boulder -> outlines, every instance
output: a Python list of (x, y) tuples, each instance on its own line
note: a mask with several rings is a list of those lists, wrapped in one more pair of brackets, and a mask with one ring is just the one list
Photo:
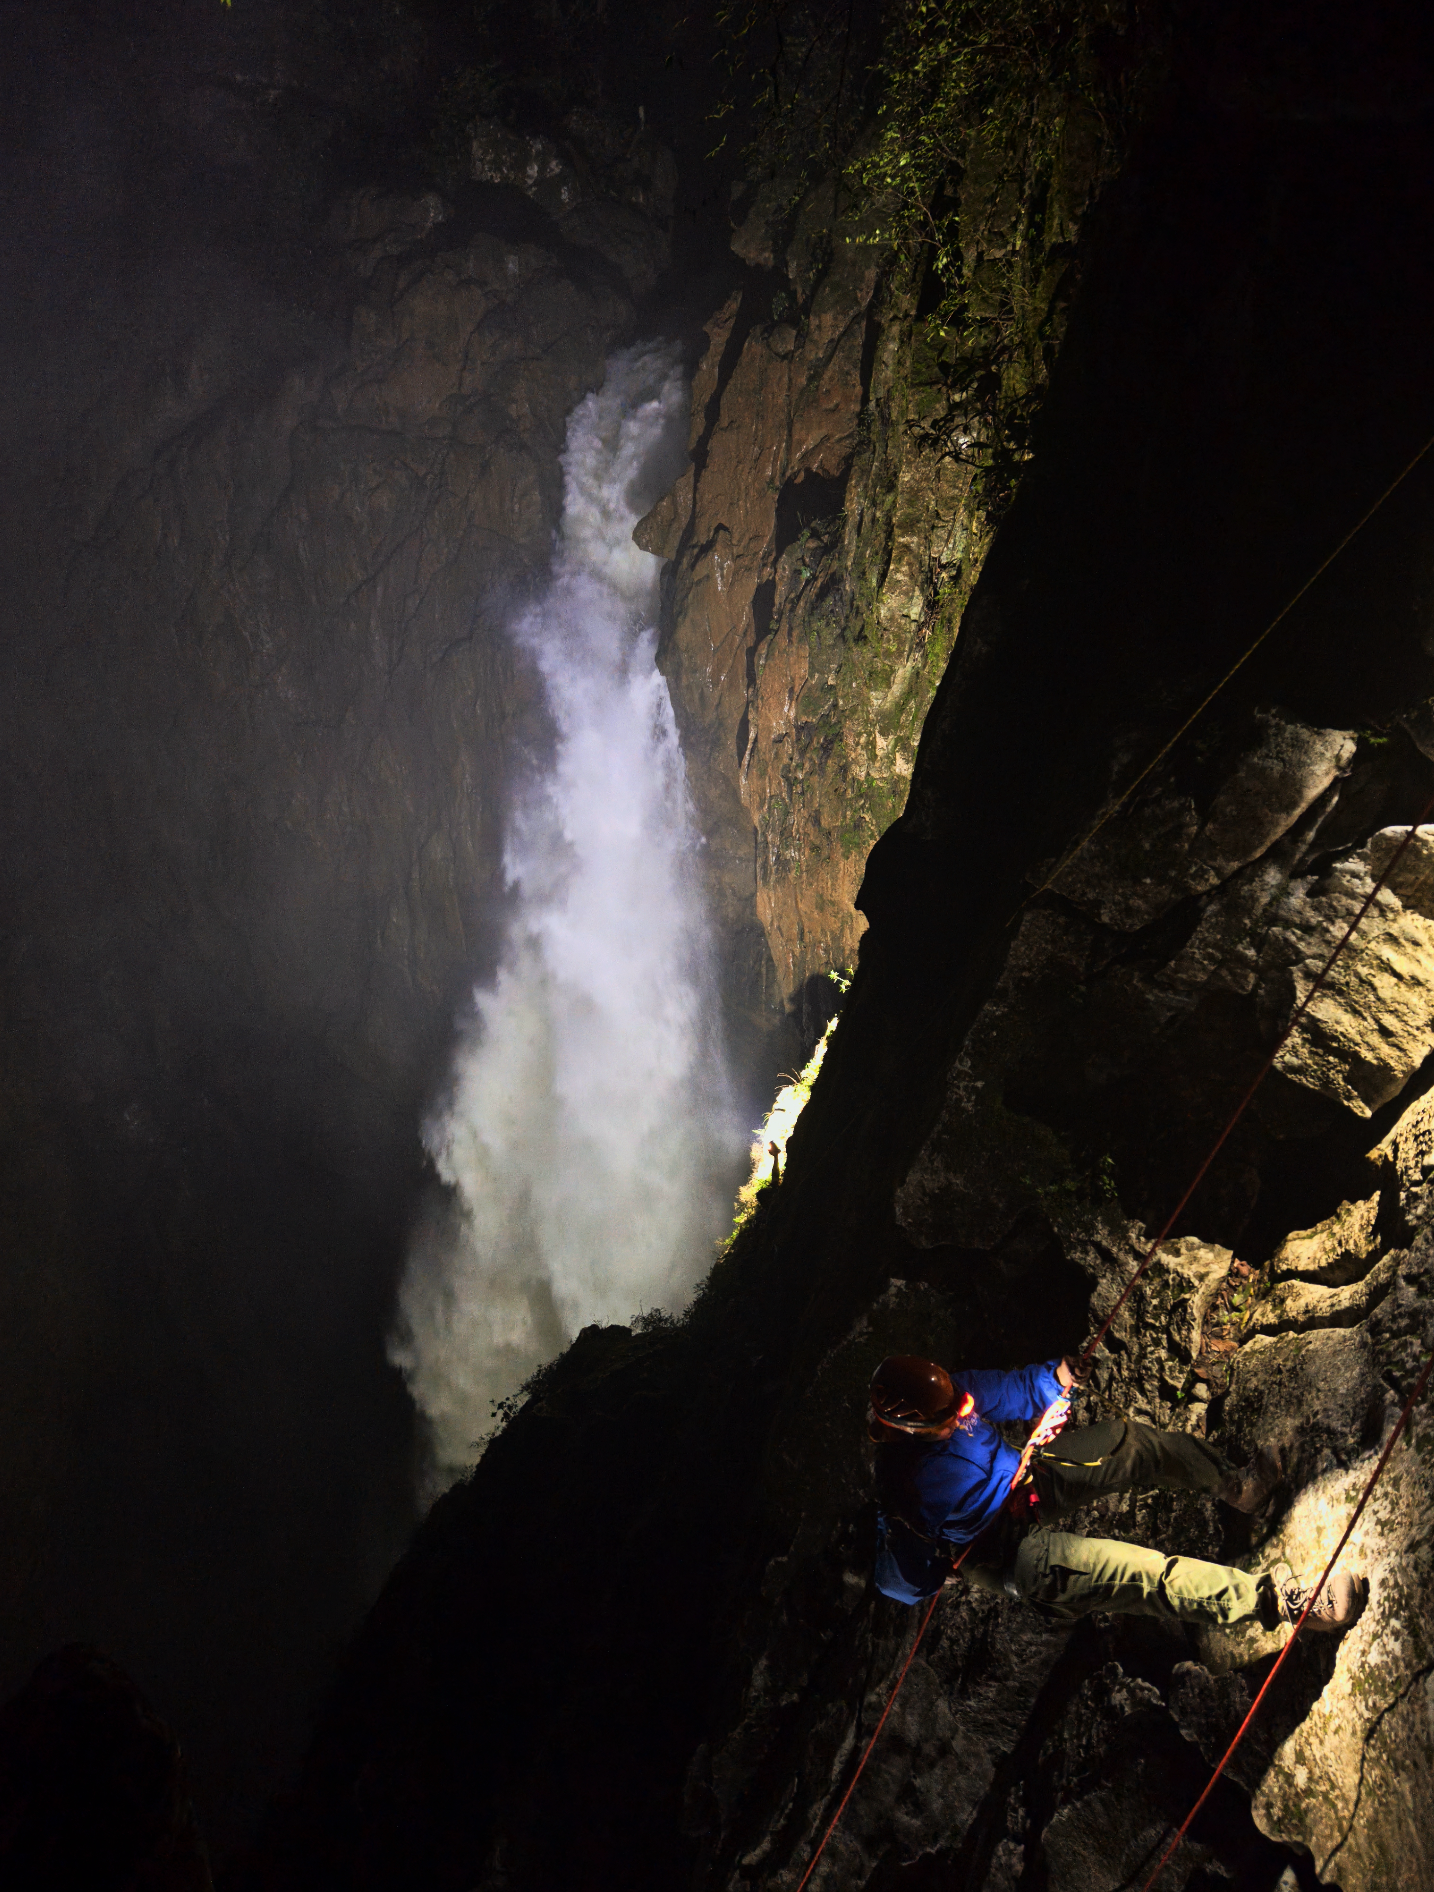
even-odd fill
[(1369, 1154), (1370, 1169), (1381, 1179), (1393, 1180), (1403, 1192), (1421, 1188), (1434, 1174), (1434, 1093), (1428, 1093), (1411, 1104), (1388, 1133)]
[[(1434, 1047), (1434, 827), (1422, 828), (1400, 859), (1279, 1056), (1278, 1069), (1294, 1082), (1364, 1117), (1395, 1097)], [(1274, 924), (1264, 951), (1259, 993), (1268, 1016), (1275, 1020), (1292, 1016), (1406, 836), (1405, 828), (1385, 828), (1313, 879), (1295, 882), (1274, 913)]]
[(1296, 1276), (1270, 1281), (1251, 1310), (1249, 1322), (1252, 1329), (1269, 1335), (1326, 1327), (1349, 1327), (1361, 1323), (1391, 1288), (1397, 1268), (1397, 1256), (1387, 1255), (1359, 1279), (1345, 1286), (1322, 1286)]
[(351, 266), (360, 278), (368, 278), (384, 258), (401, 254), (422, 244), (451, 214), (450, 206), (434, 191), (414, 197), (370, 187), (341, 195), (331, 212), (326, 231), (330, 240), (345, 249)]
[(493, 119), (477, 118), (469, 126), (467, 170), (474, 182), (502, 185), (521, 192), (552, 218), (565, 241), (596, 252), (619, 271), (633, 295), (650, 292), (670, 259), (670, 231), (676, 184), (676, 162), (663, 144), (639, 125), (621, 124), (610, 115), (584, 107), (565, 118), (556, 139), (540, 132), (519, 132)]
[(1297, 1279), (1331, 1287), (1344, 1286), (1359, 1279), (1367, 1271), (1370, 1259), (1378, 1250), (1376, 1227), (1381, 1199), (1376, 1195), (1357, 1202), (1343, 1202), (1333, 1216), (1309, 1230), (1291, 1232), (1276, 1248), (1268, 1265), (1271, 1280)]

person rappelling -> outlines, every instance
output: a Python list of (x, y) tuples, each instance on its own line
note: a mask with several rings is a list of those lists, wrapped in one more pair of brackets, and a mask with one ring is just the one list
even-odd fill
[[(1282, 1474), (1278, 1455), (1265, 1447), (1239, 1472), (1207, 1441), (1123, 1418), (1061, 1431), (1070, 1396), (1088, 1375), (1073, 1357), (1010, 1371), (969, 1370), (953, 1375), (932, 1360), (897, 1355), (881, 1362), (870, 1386), (869, 1434), (876, 1444), (876, 1483), (879, 1513), (876, 1585), (885, 1596), (910, 1605), (936, 1595), (964, 1550), (961, 1573), (977, 1586), (1023, 1599), (1052, 1621), (1069, 1623), (1098, 1610), (1225, 1627), (1255, 1618), (1267, 1631), (1297, 1621), (1312, 1598), (1285, 1565), (1259, 1576), (1229, 1566), (1051, 1528), (1063, 1517), (1098, 1498), (1139, 1488), (1213, 1495), (1238, 1512), (1255, 1513), (1268, 1502)], [(1339, 1633), (1355, 1622), (1368, 1596), (1368, 1582), (1338, 1573), (1313, 1600), (1307, 1620), (1310, 1629)], [(1046, 1419), (1023, 1454), (1000, 1437), (998, 1423)]]

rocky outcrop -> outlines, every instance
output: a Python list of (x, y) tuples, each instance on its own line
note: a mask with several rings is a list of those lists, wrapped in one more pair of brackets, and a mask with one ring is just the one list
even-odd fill
[(1349, 732), (1303, 729), (1268, 711), (1257, 718), (1257, 738), (1202, 809), (1192, 796), (1164, 783), (1145, 797), (1137, 811), (1118, 812), (1098, 829), (1052, 883), (1063, 895), (1106, 925), (1135, 932), (1167, 912), (1184, 896), (1208, 892), (1268, 851), (1347, 769), (1355, 754), (1356, 740)]
[[(915, 315), (923, 279), (880, 238), (883, 205), (854, 206), (844, 188), (827, 178), (793, 205), (791, 181), (778, 178), (752, 191), (732, 248), (755, 274), (707, 324), (708, 350), (693, 382), (692, 467), (636, 530), (637, 543), (672, 560), (661, 663), (672, 690), (708, 846), (713, 896), (735, 959), (755, 916), (771, 965), (745, 1002), (793, 1007), (809, 978), (854, 963), (863, 922), (854, 902), (868, 848), (901, 812), (923, 723), (990, 540), (991, 487), (976, 475), (978, 422), (964, 413)], [(1055, 145), (1034, 162), (1035, 130), (973, 159), (965, 187), (962, 248), (974, 323), (994, 315), (1011, 269), (1023, 270), (1020, 337), (1002, 331), (1007, 371), (1034, 412), (1060, 338), (1081, 221), (1113, 166), (1114, 152), (1094, 115), (1073, 104), (1038, 135)]]
[[(87, 933), (46, 952), (93, 954), (96, 934), (129, 924), (133, 888), (105, 883), (114, 842), (105, 808), (122, 806), (120, 846), (155, 888), (156, 952), (190, 957), (198, 930), (208, 977), (225, 1000), (323, 1020), (337, 1053), (359, 1078), (417, 1050), (416, 1019), (448, 1005), (472, 962), (483, 897), (497, 873), (505, 727), (524, 700), (500, 627), (504, 601), (542, 570), (560, 500), (564, 418), (630, 317), (630, 306), (604, 286), (579, 287), (543, 248), (479, 234), (453, 249), (432, 249), (433, 200), (365, 199), (335, 214), (364, 282), (339, 336), (301, 332), (256, 374), (250, 307), (212, 314), (168, 357), (138, 363), (113, 402), (94, 415), (50, 534), (63, 534), (64, 563), (36, 576), (31, 605), (51, 649), (34, 650), (9, 705), (17, 750), (49, 711), (62, 678), (69, 739), (89, 757), (86, 776), (24, 814), (31, 836), (66, 829), (67, 876), (60, 902), (88, 907)], [(26, 926), (37, 943), (57, 928), (57, 894), (32, 843)], [(69, 1012), (65, 1030), (95, 1042), (100, 1023)], [(89, 1053), (77, 1042), (64, 1061), (80, 1072)], [(176, 774), (188, 784), (182, 803), (168, 792)]]
[(1366, 1116), (1398, 1095), (1434, 1046), (1431, 1006), (1430, 946), (1434, 943), (1434, 908), (1431, 903), (1430, 870), (1434, 863), (1434, 830), (1421, 829), (1395, 860), (1407, 830), (1389, 828), (1374, 835), (1365, 847), (1340, 858), (1289, 901), (1271, 945), (1275, 965), (1268, 976), (1271, 999), (1286, 982), (1296, 1005), (1310, 991), (1316, 976), (1380, 879), (1384, 882), (1351, 947), (1343, 952), (1280, 1057), (1279, 1069), (1295, 1082)]
[[(886, 1884), (896, 1859), (974, 1887), (1015, 1886), (1038, 1863), (1045, 1884), (1075, 1892), (1146, 1872), (1230, 1741), (1286, 1632), (1200, 1632), (1192, 1644), (1116, 1617), (1061, 1638), (1012, 1605), (975, 1593), (946, 1601), (821, 1871), (828, 1883)], [(1339, 1537), (1431, 1344), (1425, 1157), (1430, 1109), (1416, 1101), (1352, 1173), (1380, 1178), (1380, 1190), (1283, 1239), (1238, 1298), (1242, 1325), (1213, 1357), (1203, 1330), (1215, 1299), (1242, 1268), (1229, 1249), (1190, 1234), (1168, 1244), (1117, 1320), (1078, 1419), (1124, 1415), (1210, 1437), (1238, 1464), (1266, 1444), (1283, 1453), (1286, 1484), (1251, 1531), (1212, 1503), (1138, 1494), (1094, 1506), (1068, 1527), (1315, 1579)], [(1079, 979), (1101, 1035), (1131, 1046), (1171, 1014), (1138, 1011), (1129, 967), (1114, 959), (1121, 997), (1101, 1000), (1088, 931), (1039, 906), (1021, 925), (995, 989), (959, 1048), (939, 1124), (895, 1194), (905, 1234), (940, 1257), (931, 1288), (890, 1290), (823, 1363), (810, 1396), (857, 1406), (863, 1370), (886, 1350), (969, 1354), (959, 1307), (988, 1304), (970, 1272), (995, 1268), (999, 1293), (1019, 1293), (1038, 1268), (1054, 1287), (1061, 1259), (1083, 1275), (1092, 1322), (1111, 1307), (1144, 1251), (1143, 1230), (1123, 1220), (1101, 1173), (1083, 1173), (1032, 1100), (1034, 1079), (1020, 1066), (1033, 1033), (1047, 1059), (1067, 1056), (1051, 985)], [(1366, 1892), (1404, 1861), (1420, 1883), (1427, 1876), (1428, 1618), (1434, 1593), (1421, 1413), (1344, 1556), (1372, 1580), (1371, 1606), (1339, 1645), (1313, 1641), (1282, 1674), (1252, 1741), (1168, 1872), (1172, 1886), (1229, 1874), (1267, 1885), (1308, 1858), (1316, 1882)], [(814, 1597), (794, 1580), (819, 1478), (816, 1448), (789, 1432), (786, 1487), (808, 1494), (780, 1584), (764, 1588), (766, 1644), (725, 1740), (702, 1753), (713, 1886), (747, 1885), (755, 1865), (774, 1883), (796, 1883), (889, 1686), (910, 1624), (878, 1604), (863, 1634), (847, 1713), (822, 1712), (835, 1650), (854, 1636), (861, 1605), (826, 1592), (823, 1633), (798, 1628)], [(1397, 976), (1400, 961), (1378, 916), (1357, 949), (1365, 980)], [(1340, 1096), (1351, 1127), (1369, 1114), (1347, 1077), (1361, 1053), (1349, 1046), (1325, 1095)], [(1170, 881), (1197, 871), (1145, 833), (1141, 855)], [(794, 1737), (806, 1770), (782, 1788), (768, 1774)], [(1309, 882), (1277, 876), (1273, 926)], [(1019, 1117), (999, 1100), (1018, 1072), (1026, 1094)], [(1350, 856), (1393, 852), (1382, 835)], [(829, 1480), (817, 1505), (844, 1509)], [(1198, 852), (1201, 825), (1192, 823), (1182, 846)]]
[[(686, 1317), (584, 1332), (418, 1533), (341, 1665), (304, 1771), (239, 1877), (275, 1889), (795, 1887), (909, 1645), (911, 1617), (873, 1594), (864, 1390), (885, 1351), (1008, 1364), (1077, 1345), (1118, 1292), (1428, 793), (1427, 475), (1417, 471), (1086, 850), (1054, 867), (1407, 463), (1430, 406), (1427, 84), (1382, 11), (1275, 9), (1199, 15), (1166, 105), (1113, 189), (1099, 114), (1072, 111), (1036, 164), (977, 154), (960, 187), (973, 320), (1018, 319), (1009, 392), (1042, 422), (1015, 496), (977, 491), (951, 364), (912, 341), (917, 289), (826, 185), (790, 213), (781, 180), (740, 203), (740, 293), (714, 299), (694, 400), (692, 467), (639, 530), (671, 563), (663, 661), (682, 717), (736, 1000), (771, 1015), (828, 964), (861, 964), (787, 1166)], [(211, 14), (239, 37), (153, 94), (174, 163), (133, 202), (97, 211), (124, 263), (37, 297), (8, 425), (7, 850), (3, 1186), (13, 1244), (4, 1286), (3, 1492), (44, 1553), (0, 1543), (9, 1668), (90, 1599), (144, 1630), (134, 1655), (207, 1781), (252, 1802), (407, 1523), (407, 1409), (371, 1395), (415, 1170), (412, 1128), (457, 995), (492, 947), (508, 759), (545, 737), (497, 623), (547, 558), (563, 420), (668, 254), (670, 170), (633, 112), (464, 121), (459, 190), (380, 180), (384, 97), (410, 98), (414, 37), (391, 8), (256, 5)], [(1237, 1457), (1272, 1438), (1287, 1448), (1286, 1485), (1259, 1519), (1147, 1493), (1091, 1511), (1087, 1527), (1260, 1567), (1319, 1564), (1429, 1341), (1428, 835), (1413, 846), (1116, 1326), (1084, 1415), (1128, 1411), (1199, 1432)], [(996, 1594), (952, 1591), (814, 1885), (1096, 1892), (1137, 1880), (1257, 1689), (1274, 1645), (1110, 1618), (1065, 1635)], [(1428, 1878), (1428, 1424), (1421, 1417), (1353, 1545), (1376, 1588), (1352, 1637), (1301, 1652), (1169, 1876), (1185, 1892)], [(98, 1698), (130, 1833), (174, 1882), (202, 1884), (170, 1741), (126, 1690), (85, 1666), (66, 1700)], [(365, 188), (334, 193), (304, 139), (374, 145)], [(62, 112), (46, 152), (108, 176), (115, 146)], [(22, 1774), (56, 1724), (27, 1709), (10, 1756)], [(146, 58), (181, 16), (187, 62), (200, 11), (156, 6)]]
[(538, 132), (521, 133), (490, 119), (476, 118), (467, 134), (468, 175), (476, 182), (501, 185), (519, 191), (550, 215), (559, 238), (581, 249), (593, 252), (611, 266), (633, 295), (643, 296), (654, 287), (671, 258), (671, 229), (678, 172), (672, 154), (653, 133), (586, 106), (572, 112), (561, 122), (556, 139)]

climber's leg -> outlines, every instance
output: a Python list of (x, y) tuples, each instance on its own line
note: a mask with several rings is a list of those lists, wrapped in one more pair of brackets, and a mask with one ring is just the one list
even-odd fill
[(1261, 1614), (1262, 1594), (1270, 1587), (1244, 1571), (1189, 1557), (1172, 1557), (1134, 1545), (1037, 1528), (1020, 1543), (1011, 1572), (1011, 1586), (1018, 1595), (1058, 1621), (1073, 1621), (1093, 1611), (1148, 1615), (1167, 1620), (1226, 1626)]
[(1043, 1522), (1053, 1521), (1104, 1494), (1142, 1488), (1211, 1493), (1243, 1510), (1253, 1510), (1266, 1501), (1279, 1477), (1278, 1461), (1264, 1452), (1245, 1473), (1235, 1472), (1217, 1448), (1191, 1434), (1166, 1432), (1133, 1420), (1116, 1420), (1066, 1431), (1036, 1455), (1032, 1470)]

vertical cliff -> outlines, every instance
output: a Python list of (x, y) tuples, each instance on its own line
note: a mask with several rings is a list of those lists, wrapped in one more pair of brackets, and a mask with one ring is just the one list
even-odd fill
[(858, 182), (874, 133), (859, 138), (850, 170), (807, 186), (783, 173), (737, 192), (732, 250), (748, 268), (743, 283), (707, 324), (707, 350), (694, 379), (690, 469), (638, 528), (638, 542), (670, 559), (662, 663), (674, 693), (710, 851), (712, 898), (726, 930), (734, 1003), (801, 1013), (806, 982), (854, 962), (863, 921), (853, 902), (868, 851), (903, 808), (924, 720), (1030, 437), (1080, 275), (1082, 223), (1120, 163), (1124, 127), (1116, 75), (1095, 64), (1018, 99), (1000, 126), (966, 128), (957, 250), (939, 328), (932, 313), (943, 293), (927, 247), (897, 242), (893, 192)]
[[(769, 1034), (827, 966), (859, 968), (787, 1169), (685, 1315), (584, 1330), (418, 1530), (340, 1662), (302, 1774), (233, 1880), (278, 1889), (795, 1888), (913, 1628), (874, 1588), (865, 1385), (888, 1350), (1011, 1365), (1075, 1345), (1112, 1298), (1430, 789), (1430, 459), (1426, 459), (1073, 863), (1055, 865), (1434, 434), (1428, 210), (1434, 63), (1420, 11), (1389, 5), (1174, 9), (1168, 68), (1135, 130), (1070, 96), (961, 154), (963, 317), (944, 339), (924, 325), (935, 289), (891, 243), (883, 205), (781, 178), (739, 190), (694, 381), (690, 469), (638, 529), (669, 562), (662, 662), (683, 731), (739, 1029)], [(532, 677), (499, 628), (549, 562), (565, 416), (658, 305), (683, 177), (635, 107), (609, 112), (603, 9), (543, 7), (517, 33), (552, 40), (552, 95), (525, 118), (475, 66), (449, 88), (442, 178), (414, 158), (425, 36), (393, 5), (191, 8), (112, 27), (80, 8), (76, 82), (28, 99), (36, 157), (7, 175), (15, 379), (6, 416), (4, 1188), (13, 1252), (3, 1283), (4, 1581), (6, 1679), (76, 1632), (102, 1640), (183, 1735), (198, 1799), (219, 1817), (281, 1772), (303, 1705), (408, 1529), (410, 1418), (380, 1359), (399, 1251), (422, 1181), (414, 1132), (461, 998), (502, 923), (500, 827), (513, 766), (549, 740)], [(1287, 1477), (1261, 1517), (1139, 1495), (1083, 1520), (1104, 1533), (1312, 1576), (1429, 1343), (1431, 836), (1421, 833), (1120, 1324), (1082, 1417), (1127, 1410), (1246, 1453), (1279, 1444)], [(1266, 1672), (1274, 1642), (1104, 1618), (1067, 1635), (1007, 1599), (952, 1588), (815, 1887), (1100, 1892), (1137, 1879)], [(1188, 1892), (1428, 1881), (1432, 1548), (1424, 1415), (1352, 1549), (1375, 1588), (1354, 1634), (1304, 1653), (1167, 1880)], [(100, 1700), (147, 1844), (169, 1816), (192, 1882), (204, 1883), (173, 1742), (140, 1696), (87, 1656), (73, 1661), (78, 1705)], [(655, 8), (631, 48), (644, 77), (680, 52), (685, 16)], [(12, 1829), (45, 1671), (5, 1726)]]

